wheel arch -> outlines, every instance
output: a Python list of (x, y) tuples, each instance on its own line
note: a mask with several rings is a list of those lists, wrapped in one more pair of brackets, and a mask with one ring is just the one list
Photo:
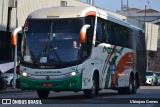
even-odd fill
[(100, 82), (100, 75), (99, 70), (95, 69), (97, 70), (94, 70), (93, 76), (97, 76), (96, 77), (98, 81), (98, 88), (100, 88), (100, 84), (99, 86)]

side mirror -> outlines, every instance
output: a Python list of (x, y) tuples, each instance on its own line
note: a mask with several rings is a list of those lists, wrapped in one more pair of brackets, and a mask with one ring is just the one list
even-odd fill
[(84, 25), (81, 29), (80, 34), (80, 43), (85, 43), (86, 41), (86, 32), (89, 27), (91, 26), (87, 24), (88, 25)]
[(11, 41), (12, 45), (16, 46), (17, 44), (17, 33), (22, 30), (22, 27), (19, 27), (17, 28), (12, 32), (11, 37)]

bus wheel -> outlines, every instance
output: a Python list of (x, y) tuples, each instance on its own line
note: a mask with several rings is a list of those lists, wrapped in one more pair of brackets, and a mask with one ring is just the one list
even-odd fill
[(93, 80), (93, 85), (91, 89), (88, 89), (84, 90), (84, 94), (86, 98), (93, 98), (98, 95), (99, 90), (98, 87), (98, 81), (95, 75), (94, 75), (93, 79), (92, 82)]
[(132, 94), (134, 91), (134, 79), (132, 75), (130, 75), (129, 85), (126, 89), (126, 94)]
[(47, 90), (37, 90), (37, 94), (39, 98), (46, 99), (48, 97), (49, 93), (49, 91)]
[(130, 76), (129, 85), (130, 86), (118, 89), (118, 93), (121, 94), (133, 94), (134, 92), (134, 83), (133, 76)]
[(134, 83), (133, 87), (134, 85), (133, 89), (132, 94), (136, 94), (138, 86), (138, 80), (136, 79), (135, 78)]

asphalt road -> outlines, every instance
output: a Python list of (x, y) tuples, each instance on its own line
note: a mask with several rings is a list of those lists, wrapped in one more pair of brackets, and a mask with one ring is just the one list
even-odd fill
[[(49, 98), (46, 100), (42, 100), (42, 103), (45, 105), (38, 105), (40, 106), (34, 105), (34, 107), (46, 106), (44, 103), (47, 103), (47, 105), (47, 107), (53, 106), (54, 105), (64, 107), (81, 107), (82, 105), (88, 107), (92, 106), (93, 107), (115, 107), (119, 106), (122, 107), (160, 107), (160, 86), (153, 86), (155, 87), (149, 86), (144, 86), (146, 87), (141, 87), (137, 92), (137, 94), (131, 95), (120, 95), (116, 92), (118, 91), (110, 90), (104, 90), (100, 91), (100, 92), (99, 96), (98, 96), (93, 99), (86, 99), (83, 94), (83, 92), (76, 92), (78, 93), (72, 92), (59, 92), (61, 93), (50, 92)], [(31, 91), (29, 92), (23, 92), (3, 93), (0, 94), (0, 98), (9, 98), (13, 99), (16, 98), (20, 99), (25, 100), (28, 98), (34, 98), (35, 100), (39, 100), (36, 91)], [(3, 106), (11, 106), (9, 105), (0, 105), (0, 107)], [(18, 106), (16, 105), (11, 105), (16, 107)], [(28, 105), (24, 105), (22, 106), (26, 106)], [(150, 104), (148, 103), (153, 102)], [(52, 104), (50, 105), (48, 105), (48, 104)], [(159, 104), (156, 103), (158, 102)]]

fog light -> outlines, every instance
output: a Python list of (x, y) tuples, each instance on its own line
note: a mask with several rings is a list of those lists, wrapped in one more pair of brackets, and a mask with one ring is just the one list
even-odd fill
[(25, 71), (24, 73), (23, 71), (22, 76), (27, 77), (28, 75)]

